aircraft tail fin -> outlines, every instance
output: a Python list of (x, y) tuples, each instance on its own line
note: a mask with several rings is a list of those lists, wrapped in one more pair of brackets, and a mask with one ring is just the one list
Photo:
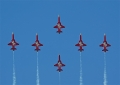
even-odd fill
[(78, 51), (82, 52), (83, 51), (85, 50), (83, 49), (78, 49)]
[(57, 69), (57, 71), (62, 72), (60, 71), (64, 71), (61, 69)]
[(63, 32), (61, 31), (57, 31), (58, 34), (59, 32), (59, 34)]
[(41, 49), (36, 49), (34, 50), (38, 52), (40, 50)]
[(15, 48), (11, 48), (12, 51), (13, 49), (13, 51), (18, 49)]
[(105, 52), (109, 50), (106, 49), (101, 50)]

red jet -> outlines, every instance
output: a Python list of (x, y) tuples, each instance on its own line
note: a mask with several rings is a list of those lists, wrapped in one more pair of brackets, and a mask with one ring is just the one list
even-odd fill
[(13, 51), (17, 49), (14, 47), (20, 44), (16, 42), (14, 38), (14, 33), (12, 31), (12, 39), (10, 43), (8, 45), (12, 46), (11, 50), (13, 50)]
[(83, 43), (82, 39), (82, 35), (80, 33), (80, 39), (78, 43), (79, 44), (74, 45), (76, 46), (79, 46), (80, 48), (77, 50), (81, 52), (85, 50), (81, 47), (86, 46), (87, 45)]
[(61, 28), (65, 28), (66, 27), (62, 25), (60, 21), (60, 16), (58, 14), (58, 22), (56, 26), (53, 27), (58, 29), (57, 33), (61, 34), (59, 33), (63, 32), (61, 30)]
[(36, 32), (36, 40), (34, 44), (32, 44), (32, 46), (36, 46), (35, 52), (36, 50), (38, 53), (39, 49), (40, 51), (39, 46), (43, 46), (44, 45), (40, 43), (38, 39), (38, 34)]
[(61, 62), (60, 58), (60, 56), (59, 54), (58, 63), (53, 66), (57, 66), (59, 68), (56, 70), (60, 72), (64, 70), (61, 69), (61, 67), (66, 66)]
[(98, 46), (103, 47), (105, 48), (101, 51), (107, 52), (105, 51), (108, 51), (107, 48), (107, 47), (111, 46), (111, 45), (107, 43), (106, 38), (106, 34), (104, 34), (104, 40), (102, 44)]

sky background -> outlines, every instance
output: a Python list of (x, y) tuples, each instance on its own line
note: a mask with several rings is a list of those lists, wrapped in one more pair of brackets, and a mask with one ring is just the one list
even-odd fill
[[(79, 40), (79, 34), (82, 33), (82, 37), (84, 42), (88, 46), (84, 47), (84, 52), (82, 52), (82, 58), (83, 80), (83, 85), (103, 85), (104, 60), (104, 54), (99, 46), (103, 41), (103, 34), (106, 33), (108, 43), (112, 45), (107, 49), (110, 50), (106, 53), (107, 71), (107, 77), (108, 85), (120, 85), (120, 56), (119, 51), (120, 53), (119, 47), (120, 47), (119, 43), (120, 15), (120, 6), (119, 8), (120, 2), (117, 0), (110, 0), (112, 1), (105, 0), (99, 1), (101, 0), (88, 0), (90, 1), (84, 0), (79, 1), (67, 0), (40, 0), (42, 1), (36, 0), (15, 0), (17, 1), (9, 0), (1, 0), (0, 3), (0, 85), (12, 85), (12, 68), (13, 70), (12, 63), (12, 52), (10, 49), (11, 47), (7, 45), (11, 40), (11, 34), (13, 31), (15, 35), (15, 39), (20, 45), (16, 47), (17, 49), (15, 52), (15, 59), (16, 81), (16, 85), (36, 85), (36, 57), (37, 53), (33, 50), (36, 48), (31, 46), (35, 41), (36, 32), (38, 33), (40, 42), (44, 45), (39, 52), (39, 67), (40, 85), (58, 85), (59, 81), (58, 73), (57, 68), (52, 65), (57, 64), (58, 58), (58, 54), (60, 54), (62, 62), (66, 65), (61, 73), (61, 85), (79, 85), (80, 69), (79, 61), (80, 57), (78, 49), (75, 45)], [(63, 33), (59, 34), (56, 33), (57, 30), (53, 28), (57, 23), (57, 19), (59, 13), (61, 18), (61, 22), (65, 27), (65, 29), (62, 29)]]

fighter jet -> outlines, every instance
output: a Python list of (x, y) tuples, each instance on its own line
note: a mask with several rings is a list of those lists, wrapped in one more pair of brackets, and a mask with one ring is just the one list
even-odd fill
[(101, 51), (107, 52), (105, 51), (108, 51), (107, 47), (111, 46), (111, 45), (107, 43), (106, 38), (106, 34), (104, 34), (104, 40), (102, 44), (98, 46), (103, 47), (105, 48)]
[(57, 71), (62, 72), (60, 71), (64, 71), (60, 68), (66, 65), (65, 64), (64, 65), (60, 59), (60, 54), (58, 58), (58, 63), (53, 66), (57, 66), (58, 67)]
[(74, 46), (78, 46), (80, 48), (77, 50), (81, 52), (85, 50), (81, 47), (86, 46), (86, 44), (84, 44), (82, 40), (82, 36), (80, 32), (80, 38), (79, 42)]
[(7, 44), (13, 47), (10, 49), (13, 50), (13, 51), (17, 49), (14, 47), (20, 44), (16, 42), (14, 38), (14, 33), (12, 31), (12, 39), (10, 43)]
[(53, 27), (58, 29), (57, 33), (61, 34), (59, 33), (63, 32), (61, 30), (61, 28), (65, 28), (66, 27), (62, 25), (60, 21), (60, 16), (58, 14), (58, 22), (56, 26)]
[(34, 44), (31, 45), (36, 47), (35, 51), (39, 52), (37, 51), (41, 50), (39, 48), (39, 46), (43, 46), (44, 45), (40, 43), (38, 39), (38, 34), (36, 32), (36, 40)]

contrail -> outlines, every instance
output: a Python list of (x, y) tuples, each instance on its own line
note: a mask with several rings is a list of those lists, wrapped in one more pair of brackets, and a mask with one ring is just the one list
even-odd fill
[(83, 82), (82, 75), (82, 62), (81, 55), (81, 51), (80, 54), (80, 85), (83, 85), (82, 80)]
[(13, 53), (13, 85), (16, 85), (16, 81), (15, 70), (14, 59), (14, 50)]
[(106, 85), (107, 85), (107, 80), (106, 67), (106, 54), (104, 52), (104, 80), (103, 84)]
[(38, 51), (37, 54), (37, 77), (36, 84), (39, 85), (40, 85), (39, 80), (39, 72), (38, 68), (39, 70), (38, 65)]
[(59, 73), (59, 85), (60, 85), (60, 71)]

